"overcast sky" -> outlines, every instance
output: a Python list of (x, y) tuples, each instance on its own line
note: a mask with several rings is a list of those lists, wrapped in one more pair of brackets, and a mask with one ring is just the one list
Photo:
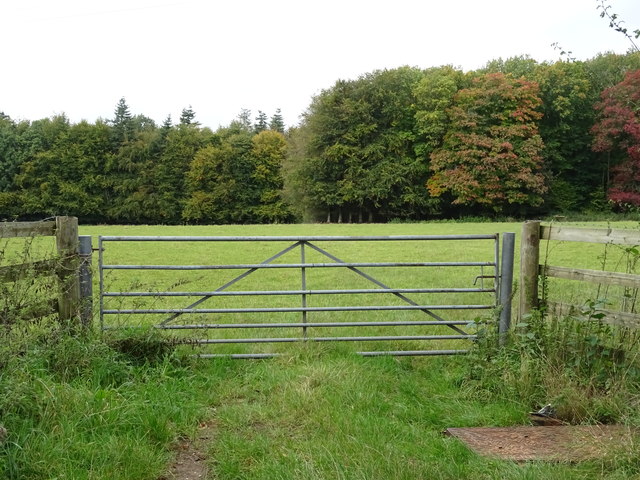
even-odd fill
[[(279, 106), (288, 125), (296, 124), (313, 96), (340, 79), (351, 79), (373, 70), (408, 65), (424, 68), (448, 64), (467, 70), (477, 69), (493, 58), (528, 55), (540, 61), (557, 59), (560, 54), (550, 46), (555, 41), (579, 59), (588, 59), (603, 51), (626, 52), (631, 44), (599, 17), (598, 0), (322, 0), (239, 0), (222, 2), (213, 0), (4, 0), (0, 1), (0, 36), (2, 48), (0, 80), (0, 109), (15, 119), (34, 120), (65, 112), (72, 122), (112, 118), (117, 101), (124, 96), (133, 114), (144, 114), (161, 123), (169, 113), (176, 122), (183, 108), (191, 105), (202, 125), (214, 128), (228, 124), (244, 108), (272, 115)], [(630, 31), (640, 27), (640, 0), (611, 0), (612, 10), (625, 20)]]

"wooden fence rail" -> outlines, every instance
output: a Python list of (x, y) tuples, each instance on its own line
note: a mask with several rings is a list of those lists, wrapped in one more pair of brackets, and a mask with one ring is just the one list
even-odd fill
[[(541, 226), (539, 221), (529, 221), (523, 224), (521, 244), (521, 258), (519, 319), (523, 318), (539, 305), (538, 283), (541, 276), (593, 283), (610, 286), (620, 286), (629, 288), (640, 289), (640, 275), (560, 266), (540, 265), (540, 240), (549, 240), (632, 246), (640, 246), (640, 232), (637, 231), (557, 226)], [(600, 320), (606, 323), (633, 328), (640, 328), (640, 314), (598, 308), (598, 312), (605, 316)], [(581, 310), (581, 306), (557, 302), (547, 302), (556, 314), (567, 314), (573, 310)]]
[(81, 265), (87, 261), (82, 259), (79, 250), (78, 222), (76, 217), (66, 217), (62, 216), (50, 221), (34, 222), (6, 222), (0, 223), (0, 238), (7, 238), (49, 236), (55, 237), (58, 258), (4, 266), (0, 267), (0, 282), (13, 282), (21, 280), (26, 276), (52, 276), (56, 278), (58, 289), (57, 301), (53, 304), (45, 306), (32, 313), (31, 317), (36, 318), (57, 313), (60, 320), (67, 321), (81, 320), (86, 326), (90, 321), (91, 311), (83, 307), (81, 299)]

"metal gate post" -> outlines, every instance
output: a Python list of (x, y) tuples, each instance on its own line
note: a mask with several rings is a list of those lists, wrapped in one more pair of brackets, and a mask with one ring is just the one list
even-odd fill
[(103, 248), (103, 240), (102, 236), (99, 236), (98, 241), (99, 275), (99, 287), (100, 291), (99, 300), (99, 315), (100, 327), (101, 331), (104, 331), (104, 271), (103, 267), (104, 263)]
[(80, 266), (79, 270), (80, 282), (80, 312), (81, 322), (84, 328), (90, 327), (92, 322), (93, 303), (92, 294), (93, 296), (92, 281), (92, 240), (91, 236), (83, 235), (79, 237), (79, 246)]
[[(305, 250), (305, 242), (300, 242), (301, 259), (301, 263), (303, 266), (301, 268), (301, 288), (302, 292), (303, 292), (301, 296), (303, 309), (306, 308), (307, 306), (307, 297), (305, 292), (307, 287), (306, 286), (306, 269), (304, 265), (306, 263)], [(302, 310), (302, 323), (305, 324), (307, 323), (307, 310)], [(307, 328), (305, 325), (302, 329), (303, 334), (303, 338), (307, 339)]]
[(515, 233), (508, 232), (503, 234), (501, 269), (499, 292), (501, 309), (500, 313), (499, 328), (499, 342), (501, 346), (505, 343), (507, 333), (510, 327), (511, 321), (511, 311), (514, 255), (515, 243)]

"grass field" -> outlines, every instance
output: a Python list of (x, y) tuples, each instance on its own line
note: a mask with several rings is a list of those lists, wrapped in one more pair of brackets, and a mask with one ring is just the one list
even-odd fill
[[(9, 434), (0, 447), (0, 477), (11, 479), (160, 479), (166, 474), (180, 440), (196, 437), (199, 426), (207, 424), (212, 434), (204, 449), (211, 479), (600, 479), (640, 478), (640, 463), (635, 445), (599, 460), (575, 464), (532, 462), (521, 464), (484, 458), (469, 451), (457, 440), (441, 434), (446, 427), (526, 425), (529, 411), (550, 401), (572, 401), (596, 412), (615, 408), (605, 399), (619, 396), (616, 390), (589, 399), (571, 398), (574, 379), (550, 371), (558, 396), (550, 399), (542, 387), (525, 394), (505, 384), (515, 375), (526, 377), (532, 370), (510, 371), (507, 363), (490, 365), (498, 373), (493, 388), (476, 382), (472, 372), (479, 357), (360, 358), (352, 353), (363, 346), (350, 343), (300, 343), (276, 347), (287, 356), (266, 360), (192, 359), (177, 351), (164, 355), (157, 347), (156, 338), (140, 334), (127, 344), (108, 334), (106, 344), (97, 338), (58, 338), (46, 331), (35, 334), (33, 343), (11, 346), (21, 353), (7, 358), (0, 373), (0, 420)], [(520, 223), (435, 223), (429, 224), (229, 226), (220, 227), (82, 226), (80, 234), (96, 235), (451, 235), (520, 232)], [(271, 255), (272, 245), (244, 248), (200, 244), (186, 252), (164, 243), (112, 244), (104, 252), (108, 263), (145, 264), (209, 264), (220, 262), (260, 263)], [(409, 242), (391, 255), (384, 243), (373, 243), (364, 250), (346, 243), (326, 246), (337, 256), (348, 261), (442, 261), (492, 258), (492, 246), (457, 241), (442, 250)], [(182, 279), (156, 272), (110, 273), (105, 282), (110, 290), (201, 290), (228, 280), (199, 272)], [(440, 268), (424, 273), (403, 269), (379, 273), (383, 282), (395, 288), (426, 284), (469, 286), (480, 272), (473, 270)], [(602, 263), (603, 247), (560, 245), (551, 247), (552, 263), (594, 268)], [(309, 271), (307, 288), (363, 288), (357, 275), (337, 275), (327, 271)], [(236, 287), (240, 289), (263, 289), (274, 282), (300, 289), (299, 269), (290, 277), (275, 269)], [(117, 324), (151, 325), (156, 319), (143, 317), (132, 320), (124, 317), (112, 319)], [(638, 414), (618, 413), (611, 417), (637, 426)], [(317, 321), (341, 320), (344, 314), (313, 313)], [(633, 412), (640, 403), (637, 393), (623, 398)], [(300, 304), (300, 297), (272, 300), (279, 305)], [(607, 260), (615, 265), (624, 252), (610, 251)], [(580, 296), (580, 291), (562, 287), (558, 293)], [(447, 295), (424, 301), (451, 302)], [(249, 304), (264, 306), (264, 298), (251, 299)], [(362, 297), (363, 303), (378, 302), (378, 297)], [(299, 314), (283, 314), (287, 320), (297, 321)], [(379, 318), (387, 319), (399, 313), (383, 312)], [(309, 305), (321, 305), (321, 299), (310, 298)], [(613, 226), (635, 228), (633, 222)], [(401, 345), (373, 345), (383, 349)], [(399, 312), (411, 319), (415, 313)], [(585, 300), (593, 293), (582, 291)]]

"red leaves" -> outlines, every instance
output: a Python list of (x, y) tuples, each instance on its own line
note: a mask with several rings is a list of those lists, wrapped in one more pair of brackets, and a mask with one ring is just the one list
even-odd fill
[(610, 152), (621, 157), (621, 162), (612, 169), (613, 176), (608, 194), (610, 200), (616, 204), (623, 207), (629, 205), (640, 206), (640, 70), (627, 73), (624, 80), (616, 85), (603, 91), (601, 96), (602, 101), (595, 106), (599, 113), (599, 119), (592, 129), (594, 140), (592, 147), (594, 151), (605, 152)]

